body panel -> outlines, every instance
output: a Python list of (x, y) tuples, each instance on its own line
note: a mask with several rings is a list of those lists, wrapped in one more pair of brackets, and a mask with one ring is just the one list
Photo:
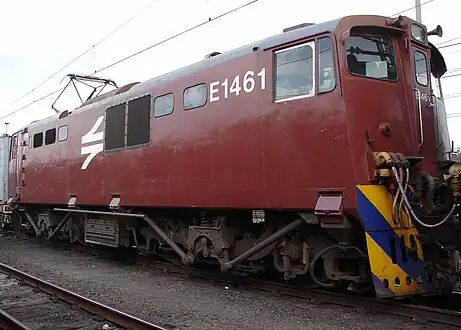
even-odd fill
[[(71, 195), (76, 195), (79, 204), (108, 205), (113, 195), (121, 195), (121, 205), (134, 206), (153, 206), (247, 208), (285, 208), (302, 209), (315, 207), (319, 189), (332, 187), (345, 193), (346, 207), (353, 209), (354, 194), (346, 192), (348, 187), (354, 187), (354, 178), (334, 170), (336, 161), (350, 168), (348, 135), (345, 112), (340, 93), (340, 84), (333, 91), (316, 96), (278, 103), (273, 103), (273, 85), (272, 50), (250, 53), (233, 59), (224, 66), (210, 66), (195, 74), (179, 77), (163, 84), (155, 81), (137, 85), (126, 93), (84, 106), (63, 119), (51, 118), (42, 125), (35, 123), (29, 127), (30, 134), (67, 123), (69, 127), (69, 140), (27, 151), (30, 155), (28, 163), (28, 184), (23, 190), (23, 202), (66, 204)], [(171, 92), (175, 92), (175, 109), (171, 115), (152, 119), (151, 141), (147, 146), (119, 151), (102, 151), (93, 158), (86, 169), (80, 168), (88, 155), (81, 155), (82, 148), (102, 143), (98, 141), (82, 145), (82, 137), (88, 133), (107, 108), (148, 92), (154, 97)], [(241, 77), (250, 70), (254, 71), (256, 84), (253, 92), (225, 97), (221, 87), (215, 95), (220, 101), (206, 103), (205, 107), (184, 111), (182, 107), (183, 89), (196, 83), (230, 80), (237, 75)], [(265, 89), (255, 75), (265, 69)], [(308, 37), (299, 39), (299, 31), (294, 31), (298, 43), (313, 40)], [(104, 120), (93, 133), (104, 132)], [(328, 147), (317, 141), (330, 140)], [(272, 46), (272, 42), (264, 41), (261, 46)], [(330, 153), (332, 149), (337, 150), (333, 161)], [(36, 194), (39, 188), (47, 194)], [(310, 29), (319, 30), (320, 25)]]

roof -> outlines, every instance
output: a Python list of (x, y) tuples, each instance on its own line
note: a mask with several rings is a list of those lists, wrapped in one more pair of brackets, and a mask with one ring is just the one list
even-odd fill
[[(168, 83), (178, 78), (192, 75), (207, 68), (215, 66), (249, 54), (254, 52), (255, 47), (260, 50), (266, 49), (297, 40), (302, 38), (321, 33), (334, 31), (341, 19), (337, 19), (311, 25), (275, 35), (269, 37), (243, 46), (192, 64), (187, 66), (161, 75), (135, 85), (125, 93), (117, 93), (122, 87), (107, 92), (95, 98), (88, 100), (73, 111), (81, 111), (88, 110), (99, 103), (104, 104), (104, 100), (110, 99), (111, 101), (129, 98), (133, 95), (138, 95), (146, 93), (156, 86)], [(59, 118), (59, 113), (37, 121), (33, 122), (34, 126), (44, 124)]]

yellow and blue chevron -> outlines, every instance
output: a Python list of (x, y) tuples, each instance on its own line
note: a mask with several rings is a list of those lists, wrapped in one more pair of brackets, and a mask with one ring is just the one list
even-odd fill
[(357, 185), (357, 193), (358, 211), (363, 223), (366, 234), (367, 249), (376, 293), (379, 298), (434, 293), (436, 292), (436, 273), (425, 264), (421, 246), (419, 242), (417, 229), (413, 226), (409, 226), (409, 220), (405, 213), (402, 217), (403, 226), (392, 221), (392, 196), (383, 185)]

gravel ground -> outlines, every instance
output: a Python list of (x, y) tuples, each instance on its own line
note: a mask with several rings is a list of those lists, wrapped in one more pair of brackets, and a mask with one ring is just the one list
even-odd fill
[(89, 330), (100, 329), (106, 324), (110, 326), (108, 323), (93, 317), (93, 315), (82, 310), (75, 306), (70, 305), (62, 301), (50, 298), (50, 296), (42, 292), (35, 292), (33, 287), (26, 285), (21, 285), (19, 281), (2, 273), (0, 275), (0, 308), (23, 323), (31, 329), (76, 329)]
[(101, 260), (96, 257), (62, 251), (34, 243), (0, 236), (0, 262), (4, 263), (46, 280), (82, 295), (170, 329), (285, 329), (289, 330), (306, 329), (436, 329), (452, 329), (448, 327), (422, 325), (416, 324), (405, 319), (373, 314), (361, 314), (337, 307), (320, 305), (315, 306), (294, 298), (276, 297), (263, 293), (237, 290), (196, 280), (187, 280), (178, 276), (169, 276), (144, 269), (138, 266), (122, 265), (106, 260)]

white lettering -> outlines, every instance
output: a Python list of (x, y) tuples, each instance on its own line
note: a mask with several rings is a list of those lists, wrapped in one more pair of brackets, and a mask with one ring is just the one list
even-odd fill
[(224, 87), (224, 98), (227, 99), (228, 97), (228, 78), (226, 78), (221, 85)]
[[(255, 75), (254, 71), (250, 70), (245, 73), (241, 82), (240, 75), (237, 75), (232, 78), (225, 78), (220, 84), (220, 81), (215, 81), (211, 82), (209, 86), (210, 94), (210, 102), (214, 102), (220, 100), (219, 94), (223, 93), (223, 98), (225, 99), (229, 98), (230, 94), (235, 94), (235, 96), (239, 96), (242, 89), (246, 93), (251, 93), (259, 87), (261, 90), (265, 90), (266, 86), (266, 71), (264, 67), (257, 73), (257, 77), (259, 77), (259, 85), (258, 83), (258, 79), (255, 79)], [(232, 82), (229, 88), (229, 82), (232, 81)], [(222, 87), (223, 91), (220, 90)]]
[(264, 90), (265, 90), (265, 68), (262, 68), (260, 72), (256, 75), (260, 77), (261, 81), (261, 89)]
[(236, 96), (238, 96), (240, 92), (241, 89), (239, 81), (239, 75), (237, 75), (234, 79), (231, 85), (230, 89), (230, 93), (235, 93)]
[(215, 81), (210, 84), (210, 102), (220, 101), (219, 100), (219, 96), (214, 96), (214, 94), (219, 92), (219, 89), (217, 88), (213, 88), (219, 85), (219, 81)]
[[(243, 83), (244, 90), (247, 94), (248, 93), (252, 92), (255, 86), (255, 82), (253, 76), (254, 76), (254, 72), (253, 71), (249, 71), (245, 73)], [(248, 83), (250, 83), (250, 87), (248, 87)]]
[[(81, 139), (81, 143), (84, 144), (100, 141), (103, 141), (104, 137), (104, 132), (96, 132), (100, 126), (105, 116), (99, 116), (93, 126)], [(95, 144), (88, 146), (81, 146), (81, 155), (89, 154), (86, 158), (81, 167), (82, 171), (86, 169), (94, 157), (103, 150), (103, 142)]]

